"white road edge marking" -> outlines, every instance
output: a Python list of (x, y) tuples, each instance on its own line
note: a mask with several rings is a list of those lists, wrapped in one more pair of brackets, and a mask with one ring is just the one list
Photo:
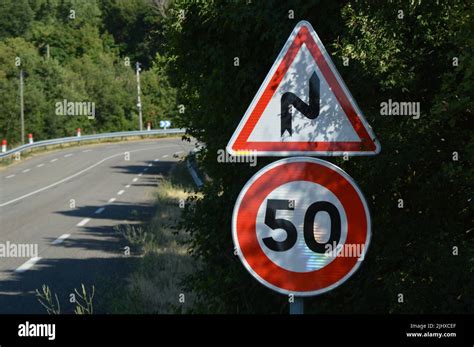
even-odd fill
[(159, 161), (158, 157), (157, 159), (154, 159), (154, 162), (158, 162)]
[(22, 171), (22, 173), (26, 173), (32, 170), (30, 169), (26, 169)]
[(54, 162), (58, 160), (58, 158), (54, 158), (56, 159), (53, 159), (49, 162)]
[(130, 188), (131, 185), (129, 184), (124, 187), (126, 188)]
[(114, 202), (116, 199), (117, 198), (113, 198), (109, 199), (108, 204), (109, 202), (109, 204)]
[(117, 194), (118, 195), (122, 195), (124, 192), (124, 190), (120, 190)]
[(53, 245), (61, 244), (64, 240), (71, 236), (71, 234), (64, 234), (60, 236), (57, 239), (52, 242)]
[(11, 174), (11, 175), (5, 177), (7, 178), (11, 178), (15, 176), (15, 174)]
[(163, 155), (162, 158), (166, 158), (170, 155)]
[(28, 270), (32, 267), (39, 261), (43, 258), (39, 257), (33, 257), (27, 261), (15, 270), (16, 273), (22, 273)]
[(93, 150), (89, 149), (88, 150), (84, 150), (81, 152), (85, 153), (90, 152)]
[(100, 214), (101, 213), (106, 209), (103, 207), (99, 208), (93, 213), (95, 214)]
[[(79, 171), (72, 175), (58, 181), (47, 186), (41, 188), (29, 193), (16, 198), (6, 202), (0, 204), (0, 207), (3, 207), (36, 194), (56, 186), (74, 178), (80, 175), (85, 172), (90, 170), (108, 160), (118, 156), (122, 156), (124, 153), (118, 153), (105, 158), (94, 164), (80, 171)], [(155, 149), (153, 148), (142, 148), (140, 149), (128, 151), (129, 153)], [(175, 146), (169, 146), (167, 147), (160, 147), (160, 149), (170, 148)], [(58, 159), (54, 159), (50, 162), (57, 160)]]
[(141, 173), (137, 176), (141, 177), (143, 174), (144, 173)]
[(138, 181), (138, 178), (137, 177), (133, 179), (132, 182), (134, 182)]
[(43, 166), (46, 164), (42, 163), (40, 164), (35, 167), (39, 167), (38, 168)]
[(85, 218), (79, 222), (76, 226), (80, 227), (86, 225), (90, 220), (90, 218)]
[(173, 153), (177, 155), (178, 154), (184, 153), (184, 151), (180, 151)]
[(64, 157), (69, 157), (74, 155), (72, 154), (68, 154), (64, 155)]

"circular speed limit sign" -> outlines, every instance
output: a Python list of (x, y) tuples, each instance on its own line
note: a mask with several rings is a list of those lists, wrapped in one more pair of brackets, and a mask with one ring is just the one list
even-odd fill
[(371, 231), (371, 222), (367, 204), (360, 190), (350, 176), (341, 169), (328, 162), (314, 158), (294, 157), (277, 161), (263, 168), (250, 179), (240, 193), (234, 208), (232, 226), (234, 243), (241, 261), (249, 272), (264, 285), (280, 293), (307, 296), (317, 295), (333, 289), (343, 283), (356, 271), (364, 257), (370, 241)]

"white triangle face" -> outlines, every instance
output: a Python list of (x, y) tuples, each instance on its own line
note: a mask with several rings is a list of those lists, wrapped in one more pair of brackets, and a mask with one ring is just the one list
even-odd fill
[[(340, 104), (317, 66), (315, 61), (304, 43), (289, 68), (285, 76), (281, 82), (250, 135), (247, 141), (254, 142), (262, 141), (275, 142), (303, 142), (308, 140), (325, 142), (346, 141), (360, 141), (359, 137), (352, 126)], [(316, 119), (309, 119), (292, 106), (292, 135), (287, 131), (281, 136), (281, 124), (280, 120), (281, 114), (281, 97), (286, 92), (292, 92), (308, 105), (309, 101), (309, 78), (315, 71), (320, 82), (320, 113)]]
[(310, 24), (302, 20), (296, 26), (266, 77), (225, 149), (232, 155), (245, 155), (251, 152), (258, 156), (314, 155), (323, 156), (352, 155), (372, 155), (380, 153), (380, 146), (371, 129), (336, 69), (318, 36)]

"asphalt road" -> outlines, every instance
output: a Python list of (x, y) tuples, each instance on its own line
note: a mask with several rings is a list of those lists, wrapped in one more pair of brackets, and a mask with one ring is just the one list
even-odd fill
[[(123, 224), (132, 223), (138, 219), (145, 219), (152, 214), (153, 193), (159, 181), (179, 159), (192, 149), (193, 145), (176, 138), (83, 146), (38, 155), (0, 171), (0, 246), (4, 244), (4, 253), (8, 245), (37, 245), (38, 257), (21, 257), (0, 253), (0, 313), (46, 313), (35, 297), (35, 290), (46, 284), (60, 297), (62, 313), (72, 312), (74, 305), (69, 303), (69, 295), (83, 283), (89, 287), (94, 284), (101, 295), (105, 295), (107, 288), (100, 288), (121, 275), (126, 270), (130, 257), (124, 255), (124, 241), (113, 227)], [(97, 293), (95, 301), (101, 301)], [(125, 152), (129, 153), (128, 161)]]

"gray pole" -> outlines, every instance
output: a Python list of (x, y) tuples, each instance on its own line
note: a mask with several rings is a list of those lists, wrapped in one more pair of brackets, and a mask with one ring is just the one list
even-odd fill
[(142, 110), (141, 100), (140, 95), (141, 91), (140, 86), (140, 76), (139, 74), (141, 69), (140, 68), (140, 64), (138, 61), (136, 64), (136, 69), (137, 89), (137, 106), (139, 114), (139, 130), (143, 130)]
[(304, 314), (304, 299), (301, 297), (294, 297), (294, 302), (292, 303), (290, 303), (290, 307), (289, 312), (290, 310), (290, 315), (297, 315)]
[(50, 51), (49, 44), (46, 44), (46, 51), (47, 49), (46, 53), (47, 51), (46, 57), (47, 55), (47, 60), (49, 60), (50, 56)]
[(23, 90), (23, 71), (21, 68), (20, 73), (20, 106), (21, 126), (21, 143), (24, 144), (25, 142), (25, 135), (24, 116), (24, 109)]

